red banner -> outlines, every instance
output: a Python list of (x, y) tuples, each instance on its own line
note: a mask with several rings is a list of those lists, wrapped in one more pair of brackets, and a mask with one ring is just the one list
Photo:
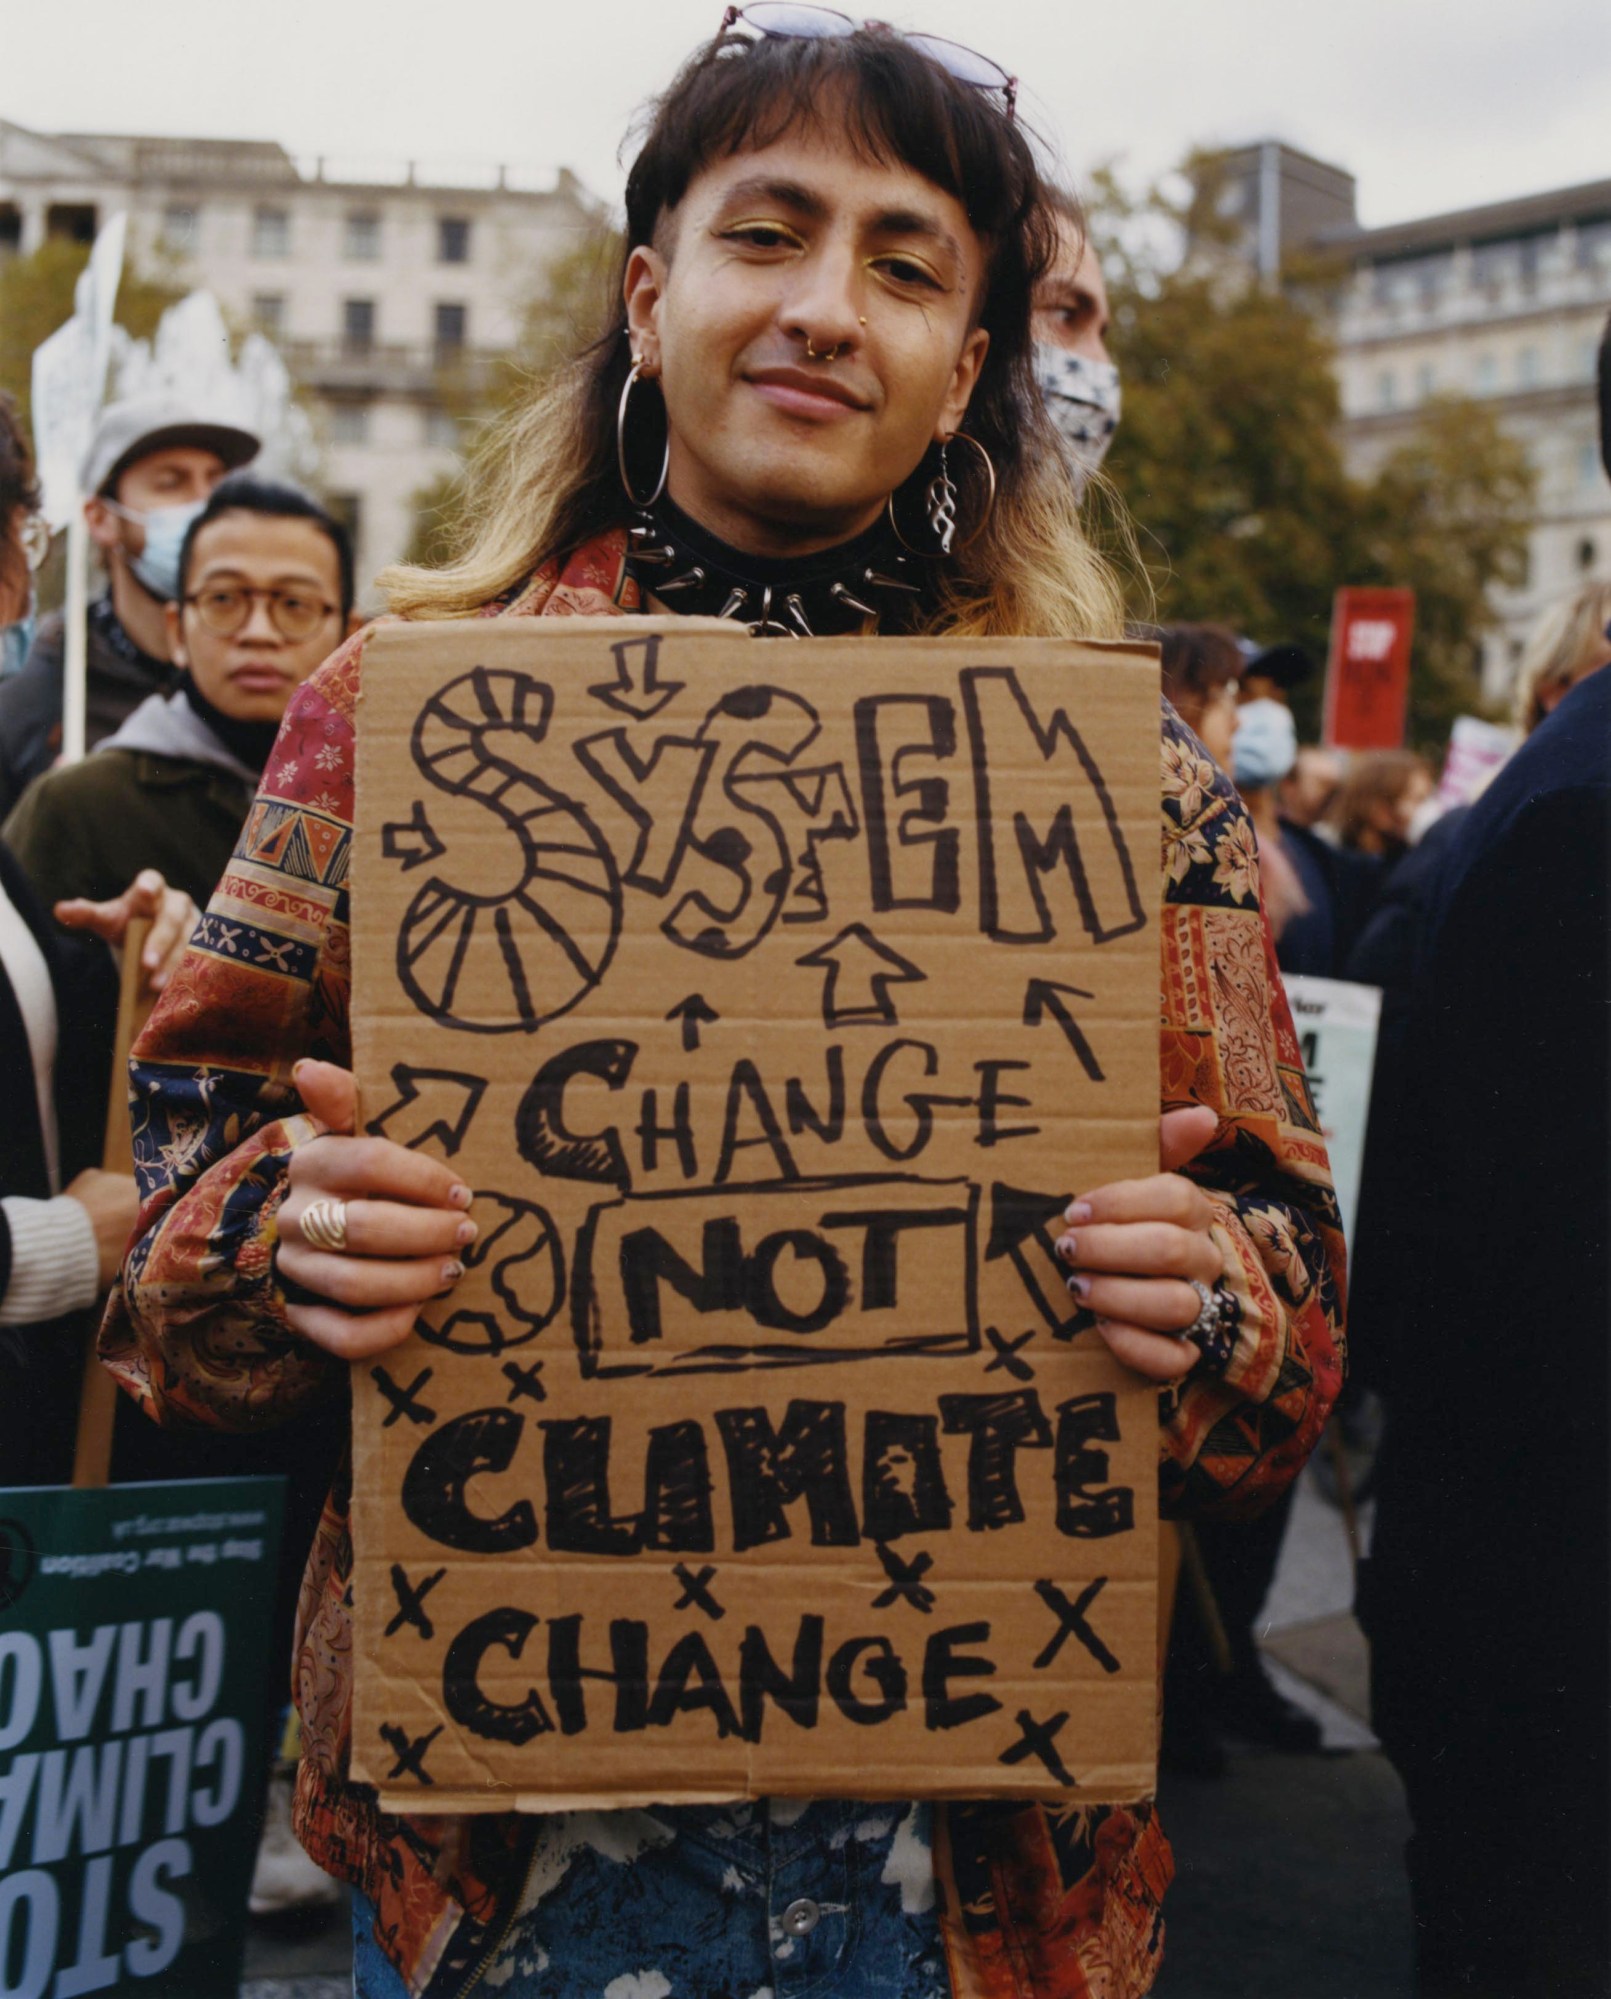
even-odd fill
[(1323, 739), (1329, 747), (1364, 750), (1400, 747), (1404, 740), (1414, 619), (1414, 592), (1403, 588), (1343, 588), (1335, 594), (1325, 689)]

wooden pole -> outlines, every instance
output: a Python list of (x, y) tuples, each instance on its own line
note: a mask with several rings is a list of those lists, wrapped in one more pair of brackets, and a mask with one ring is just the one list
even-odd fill
[[(132, 1044), (149, 1015), (153, 1001), (142, 989), (141, 955), (151, 925), (143, 918), (130, 921), (123, 944), (119, 996), (103, 1150), (103, 1168), (110, 1172), (132, 1174), (132, 1135), (128, 1103), (128, 1062)], [(86, 1344), (72, 1482), (74, 1488), (105, 1487), (109, 1476), (118, 1390), (112, 1376), (99, 1364), (96, 1353), (98, 1325)]]

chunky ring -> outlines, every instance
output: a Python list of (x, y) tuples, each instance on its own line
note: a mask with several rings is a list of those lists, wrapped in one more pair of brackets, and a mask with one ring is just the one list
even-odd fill
[(1226, 1319), (1231, 1300), (1222, 1287), (1211, 1288), (1198, 1280), (1188, 1278), (1184, 1280), (1197, 1295), (1200, 1309), (1195, 1319), (1175, 1335), (1181, 1341), (1208, 1340), (1219, 1332)]
[(347, 1203), (341, 1200), (321, 1198), (309, 1204), (300, 1217), (298, 1225), (304, 1244), (316, 1250), (339, 1253), (348, 1249), (347, 1222)]

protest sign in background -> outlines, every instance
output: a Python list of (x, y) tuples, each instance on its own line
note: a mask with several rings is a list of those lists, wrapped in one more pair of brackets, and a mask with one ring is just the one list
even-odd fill
[(254, 1863), (270, 1676), (286, 1685), (290, 1664), (267, 1656), (283, 1498), (278, 1478), (129, 1485), (101, 1491), (0, 1489), (0, 1984), (9, 1999), (66, 1999), (89, 1993), (211, 1999), (236, 1991), (243, 1948), (247, 1891)]
[(1415, 604), (1414, 592), (1397, 588), (1344, 588), (1335, 593), (1323, 702), (1323, 740), (1328, 746), (1361, 750), (1397, 748), (1404, 742), (1409, 687)]
[(1357, 1208), (1382, 997), (1377, 987), (1307, 975), (1286, 975), (1283, 980), (1294, 1018), (1315, 1109), (1326, 1146), (1345, 1237), (1352, 1242), (1352, 1224)]
[[(576, 620), (382, 627), (364, 658), (353, 898), (354, 1038), (364, 1129), (450, 1159), (477, 1197), (469, 1274), (402, 1348), (355, 1374), (355, 1771), (395, 1807), (436, 1811), (795, 1795), (1136, 1797), (1151, 1791), (1155, 1708), (1157, 1395), (1118, 1367), (1070, 1298), (1052, 1248), (1075, 1192), (1158, 1164), (1158, 678), (1151, 648), (1030, 641), (753, 641), (729, 624)], [(245, 849), (285, 838), (292, 814), (260, 804)], [(336, 823), (314, 868), (344, 865)]]

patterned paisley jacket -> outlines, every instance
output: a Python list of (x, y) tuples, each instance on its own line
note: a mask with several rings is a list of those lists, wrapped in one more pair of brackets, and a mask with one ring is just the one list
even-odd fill
[[(289, 1157), (323, 1129), (300, 1108), (290, 1069), (304, 1055), (350, 1065), (347, 876), (354, 798), (354, 718), (365, 636), (359, 633), (297, 692), (234, 857), (131, 1064), (142, 1221), (102, 1334), (102, 1358), (157, 1422), (249, 1430), (295, 1418), (339, 1366), (289, 1330), (272, 1261)], [(1160, 1402), (1161, 1496), (1167, 1513), (1253, 1511), (1297, 1474), (1341, 1385), (1343, 1251), (1327, 1164), (1260, 900), (1254, 832), (1230, 784), (1167, 704), (1162, 727), (1162, 1095), (1165, 1105), (1207, 1104), (1222, 1120), (1214, 1145), (1190, 1169), (1211, 1197), (1237, 1315), (1234, 1335)], [(525, 1875), (533, 1822), (514, 1817), (390, 1817), (345, 1777), (352, 1669), (346, 1472), (329, 1499), (304, 1580), (293, 1683), (305, 1742), (296, 1809), (299, 1836), (323, 1867), (359, 1885), (378, 1909), (377, 1935), (414, 1994), (452, 1999), (474, 1986), (511, 1920)], [(937, 1815), (935, 1860), (954, 1999), (1130, 1999), (1150, 1988), (1162, 1955), (1161, 1901), (1174, 1863), (1152, 1808), (953, 1806)], [(550, 566), (486, 615), (601, 615), (640, 608), (617, 531)]]

